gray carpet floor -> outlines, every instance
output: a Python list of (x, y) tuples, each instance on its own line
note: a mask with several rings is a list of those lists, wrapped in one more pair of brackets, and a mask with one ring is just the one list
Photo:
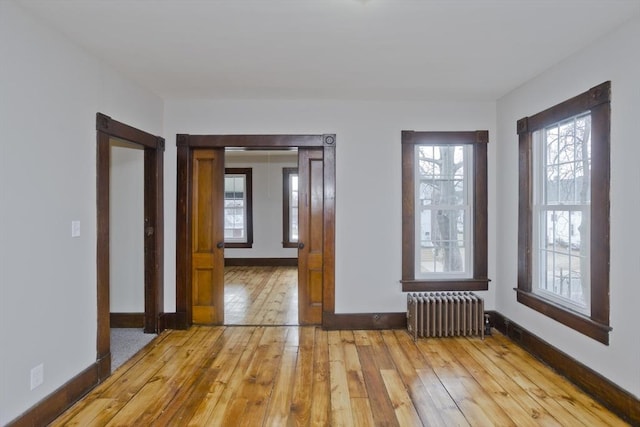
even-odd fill
[(110, 347), (112, 358), (111, 364), (112, 368), (112, 372), (114, 371), (133, 356), (147, 344), (157, 336), (156, 334), (145, 334), (142, 329), (132, 328), (112, 328), (110, 331), (111, 342)]

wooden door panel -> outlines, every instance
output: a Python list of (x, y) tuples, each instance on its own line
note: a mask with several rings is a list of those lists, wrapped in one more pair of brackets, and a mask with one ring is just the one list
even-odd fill
[(191, 276), (192, 296), (192, 322), (198, 324), (221, 324), (224, 319), (223, 307), (224, 303), (224, 248), (217, 245), (223, 241), (223, 207), (224, 153), (222, 149), (193, 150), (192, 205), (193, 210), (192, 231), (192, 272)]
[(323, 279), (324, 261), (323, 257), (324, 241), (324, 222), (323, 218), (324, 186), (323, 178), (324, 174), (323, 155), (322, 149), (301, 149), (299, 151), (299, 240), (303, 245), (299, 250), (298, 270), (299, 278), (299, 323), (304, 325), (313, 324), (322, 324)]
[(193, 232), (193, 254), (208, 254), (213, 253), (214, 243), (212, 239), (213, 229), (212, 231), (215, 213), (212, 208), (213, 200), (213, 195), (211, 189), (211, 185), (214, 178), (215, 158), (207, 156), (208, 153), (200, 151), (195, 151), (193, 163), (194, 177), (194, 192), (193, 205), (194, 211)]
[(309, 299), (308, 304), (313, 307), (317, 307), (322, 308), (322, 288), (323, 272), (320, 270), (312, 270), (309, 272), (308, 289), (308, 295)]
[(194, 270), (194, 274), (192, 278), (193, 282), (193, 291), (192, 293), (194, 306), (212, 306), (215, 302), (210, 284), (212, 283), (214, 273), (211, 268), (200, 268), (196, 267)]

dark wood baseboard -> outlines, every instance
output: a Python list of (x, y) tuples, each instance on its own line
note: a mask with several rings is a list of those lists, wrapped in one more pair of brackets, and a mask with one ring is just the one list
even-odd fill
[(293, 266), (298, 266), (298, 258), (225, 258), (225, 266)]
[(177, 313), (162, 313), (159, 319), (158, 334), (165, 330), (170, 329), (186, 329), (186, 326), (183, 328), (178, 327), (178, 317)]
[(82, 397), (95, 387), (99, 382), (99, 368), (97, 364), (93, 364), (80, 373), (18, 417), (9, 423), (6, 427), (39, 426), (43, 426), (48, 424), (60, 415)]
[(110, 328), (144, 328), (145, 324), (145, 313), (115, 313), (111, 312), (110, 315)]
[(590, 368), (576, 360), (497, 312), (493, 311), (487, 311), (490, 317), (490, 322), (492, 326), (518, 344), (530, 353), (541, 360), (587, 393), (592, 396), (613, 412), (633, 425), (640, 425), (640, 400)]
[(338, 314), (330, 312), (323, 312), (323, 329), (330, 330), (358, 330), (399, 329), (406, 328), (407, 324), (406, 319), (406, 313), (360, 313)]

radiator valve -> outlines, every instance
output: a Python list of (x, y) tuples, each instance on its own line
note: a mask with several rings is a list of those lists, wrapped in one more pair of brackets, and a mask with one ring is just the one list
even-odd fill
[(491, 331), (490, 318), (489, 314), (484, 314), (484, 335), (487, 336), (491, 335)]

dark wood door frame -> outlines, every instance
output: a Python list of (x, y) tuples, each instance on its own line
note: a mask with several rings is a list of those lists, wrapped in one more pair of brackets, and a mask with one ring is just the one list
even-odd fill
[(97, 144), (97, 360), (99, 380), (110, 376), (111, 366), (110, 341), (110, 308), (109, 304), (110, 282), (109, 210), (110, 202), (110, 139), (115, 138), (141, 146), (144, 150), (144, 286), (145, 301), (144, 332), (157, 334), (159, 318), (163, 310), (164, 299), (163, 292), (164, 225), (163, 208), (163, 158), (165, 143), (163, 139), (112, 119), (101, 113), (96, 114)]
[(176, 235), (176, 320), (175, 326), (180, 329), (190, 328), (192, 321), (191, 307), (192, 303), (191, 286), (191, 205), (192, 149), (204, 148), (239, 147), (250, 149), (280, 149), (310, 147), (319, 147), (323, 148), (324, 164), (324, 204), (323, 208), (324, 226), (324, 242), (323, 255), (325, 259), (323, 269), (323, 325), (335, 316), (335, 192), (336, 188), (335, 173), (335, 152), (336, 138), (335, 134), (313, 135), (200, 135), (178, 134), (176, 139), (177, 149), (177, 190)]

